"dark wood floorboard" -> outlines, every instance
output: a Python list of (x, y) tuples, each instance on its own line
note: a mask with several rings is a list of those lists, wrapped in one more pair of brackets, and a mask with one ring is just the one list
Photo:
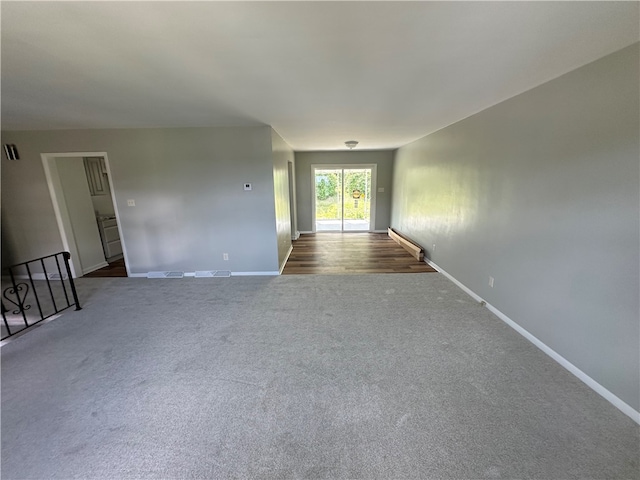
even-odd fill
[(369, 273), (411, 273), (434, 272), (437, 271), (425, 263), (417, 260), (384, 233), (318, 233), (301, 235), (299, 239), (293, 242), (293, 250), (283, 270), (283, 274), (346, 274)]
[(110, 263), (107, 266), (84, 275), (83, 277), (127, 277), (127, 274), (125, 266), (124, 259), (120, 259)]

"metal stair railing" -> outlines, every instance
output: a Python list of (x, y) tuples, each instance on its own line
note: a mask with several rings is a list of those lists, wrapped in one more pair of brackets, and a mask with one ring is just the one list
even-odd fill
[[(27, 261), (2, 269), (2, 291), (1, 312), (3, 322), (0, 326), (2, 330), (1, 341), (47, 319), (75, 305), (75, 310), (81, 310), (75, 285), (73, 280), (69, 263), (71, 256), (69, 252), (60, 252), (54, 254)], [(38, 311), (32, 308), (34, 301)]]

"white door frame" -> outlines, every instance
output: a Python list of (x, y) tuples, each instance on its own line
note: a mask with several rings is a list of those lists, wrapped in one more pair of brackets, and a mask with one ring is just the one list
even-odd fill
[(73, 232), (69, 213), (64, 198), (63, 189), (55, 162), (56, 158), (65, 157), (77, 157), (82, 159), (85, 157), (100, 157), (104, 158), (110, 187), (110, 193), (113, 204), (122, 247), (127, 275), (129, 275), (129, 264), (127, 252), (125, 245), (121, 222), (115, 195), (115, 187), (112, 177), (107, 152), (63, 152), (61, 153), (42, 153), (41, 157), (43, 164), (45, 175), (51, 198), (63, 246), (63, 248), (71, 254), (70, 266), (73, 279), (83, 274), (80, 268), (73, 264), (74, 259), (79, 259), (78, 250)]
[(289, 178), (288, 181), (290, 209), (291, 225), (291, 232), (292, 240), (296, 240), (300, 237), (300, 232), (298, 231), (297, 214), (296, 188), (295, 177), (295, 161), (288, 161), (288, 174)]
[[(316, 169), (371, 169), (371, 192), (370, 215), (370, 221), (369, 232), (375, 231), (376, 196), (377, 188), (377, 164), (311, 164), (311, 182), (312, 186), (311, 190), (312, 212), (312, 233), (316, 233), (316, 194), (315, 173)], [(341, 233), (345, 232), (342, 228), (340, 232)], [(342, 200), (344, 204), (344, 198)]]

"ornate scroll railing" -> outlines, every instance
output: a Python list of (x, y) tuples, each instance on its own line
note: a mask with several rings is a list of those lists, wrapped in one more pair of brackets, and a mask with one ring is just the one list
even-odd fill
[(3, 323), (1, 340), (3, 340), (57, 314), (75, 305), (75, 310), (81, 310), (76, 289), (71, 273), (69, 262), (71, 256), (67, 251), (54, 254), (7, 267), (2, 269), (2, 293), (1, 310)]

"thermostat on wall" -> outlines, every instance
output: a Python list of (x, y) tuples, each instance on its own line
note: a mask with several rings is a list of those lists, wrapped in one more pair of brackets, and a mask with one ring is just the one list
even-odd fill
[(253, 190), (252, 189), (252, 184), (250, 183), (245, 183), (244, 186), (244, 190), (247, 191)]

